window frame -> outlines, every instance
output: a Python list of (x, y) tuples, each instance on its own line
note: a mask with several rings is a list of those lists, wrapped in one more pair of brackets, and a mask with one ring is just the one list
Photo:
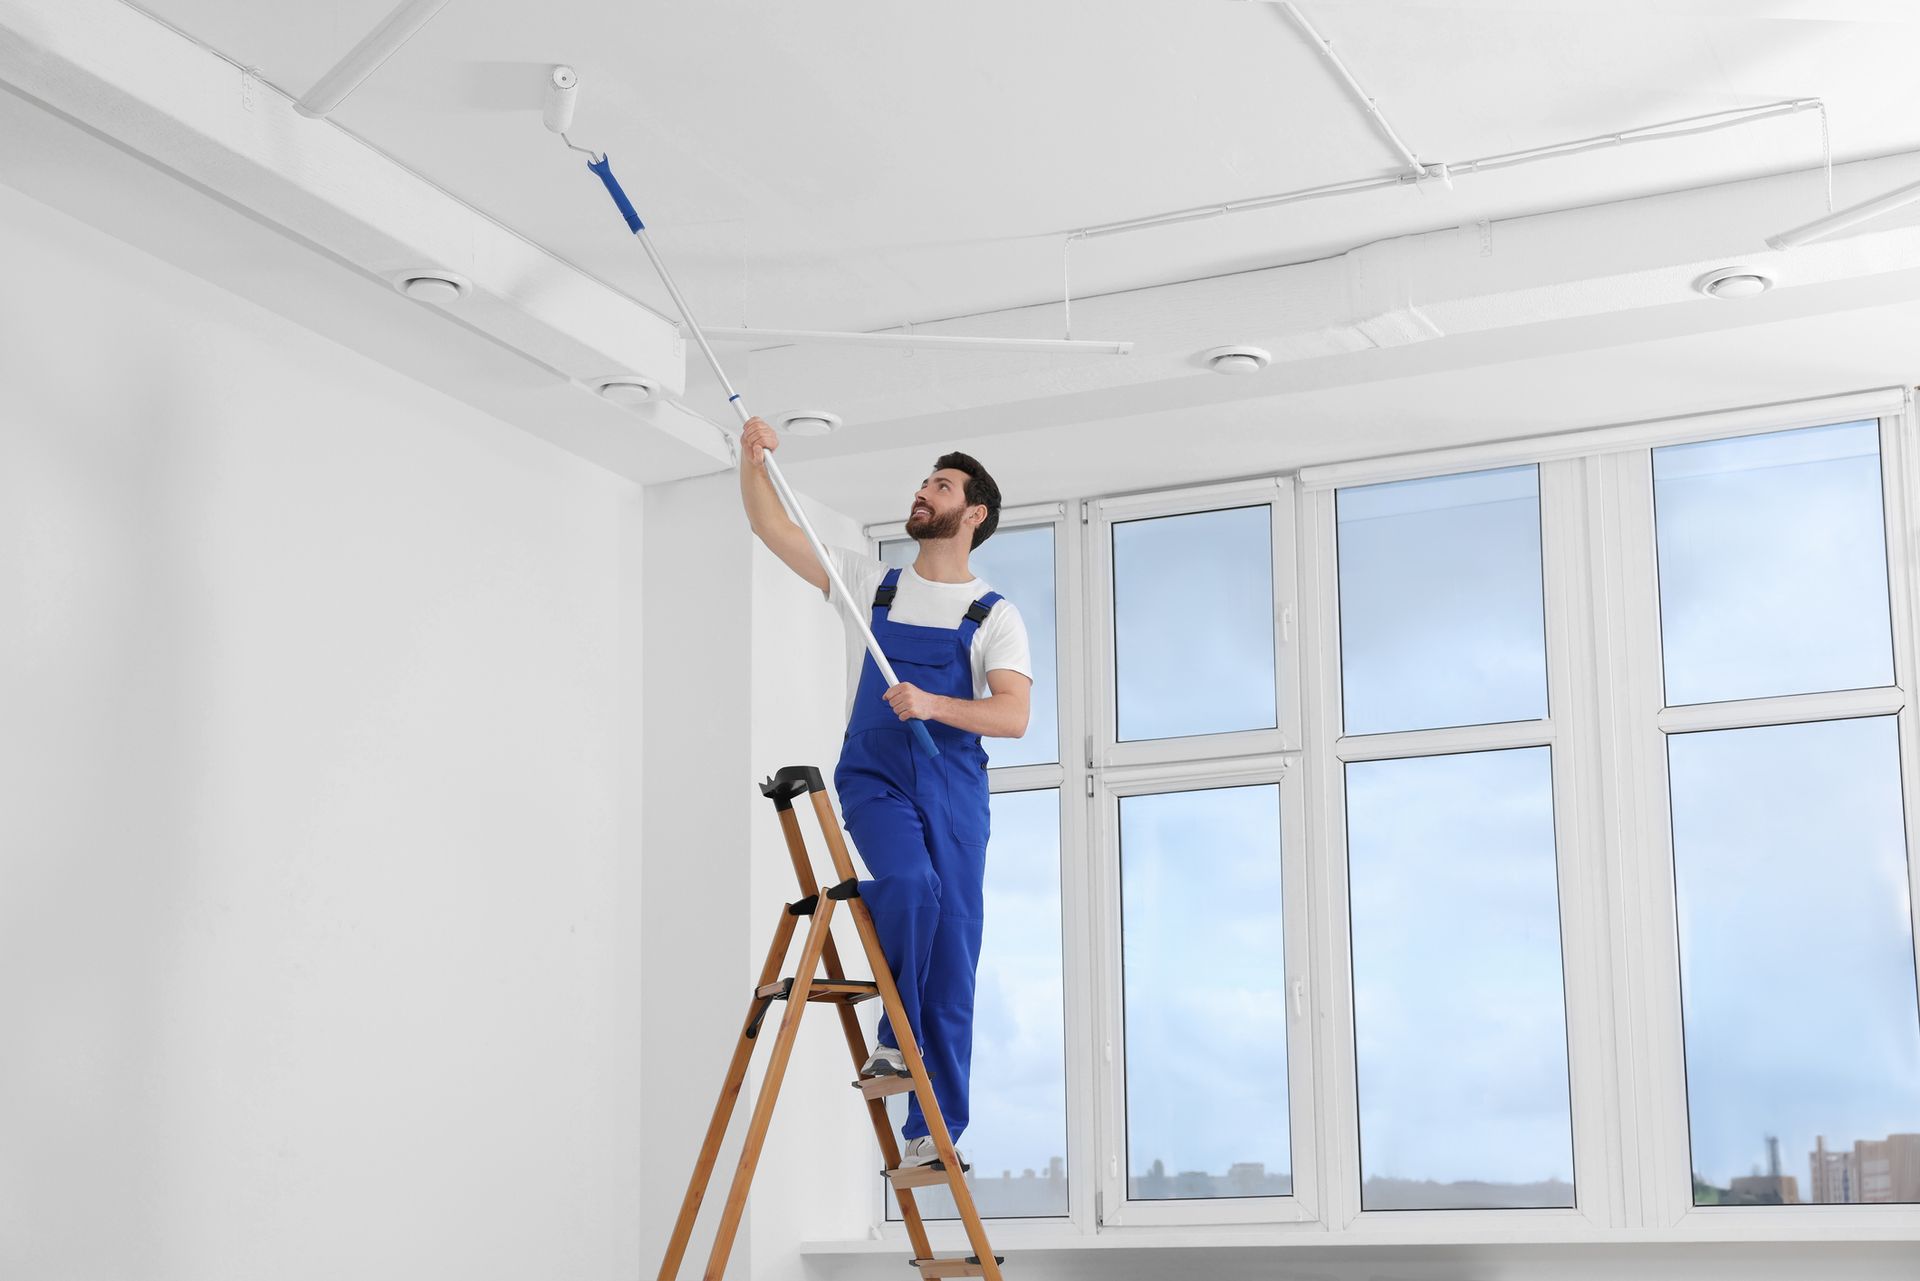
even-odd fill
[[(1003, 507), (997, 532), (1051, 525), (1054, 534), (1056, 714), (1060, 739), (1056, 762), (988, 767), (990, 793), (1057, 789), (1060, 800), (1060, 848), (1068, 1181), (1068, 1214), (1063, 1218), (988, 1218), (996, 1248), (1041, 1244), (1093, 1234), (1097, 1193), (1089, 1170), (1097, 1112), (1088, 1090), (1074, 1088), (1093, 1074), (1091, 1020), (1093, 973), (1085, 806), (1077, 803), (1082, 789), (1074, 744), (1084, 741), (1086, 716), (1082, 683), (1068, 676), (1070, 658), (1084, 650), (1085, 617), (1073, 604), (1082, 598), (1082, 549), (1066, 502)], [(872, 1227), (881, 1240), (908, 1248), (904, 1224), (887, 1217), (893, 1197), (883, 1178), (870, 1180)], [(929, 1243), (940, 1253), (971, 1249), (960, 1221), (925, 1220)], [(864, 527), (868, 551), (877, 558), (881, 543), (906, 537), (905, 522), (893, 521)]]
[[(1303, 544), (1311, 563), (1307, 601), (1313, 624), (1309, 639), (1315, 744), (1307, 753), (1315, 785), (1314, 879), (1324, 896), (1315, 966), (1328, 1027), (1321, 1041), (1321, 1073), (1330, 1083), (1327, 1156), (1328, 1225), (1339, 1232), (1365, 1224), (1369, 1236), (1443, 1240), (1465, 1214), (1492, 1231), (1557, 1222), (1576, 1229), (1599, 1230), (1611, 1222), (1614, 1164), (1608, 1142), (1610, 1083), (1599, 1058), (1609, 1038), (1603, 984), (1604, 893), (1600, 893), (1589, 839), (1598, 806), (1589, 769), (1594, 744), (1581, 741), (1578, 707), (1594, 658), (1575, 642), (1589, 621), (1581, 571), (1586, 545), (1577, 460), (1538, 460), (1547, 716), (1538, 720), (1352, 735), (1343, 734), (1336, 491), (1379, 481), (1354, 468), (1303, 477)], [(1575, 1206), (1568, 1208), (1363, 1210), (1346, 817), (1346, 767), (1348, 763), (1544, 746), (1550, 753)], [(1424, 478), (1526, 464), (1524, 457), (1464, 466), (1432, 466), (1379, 479)]]
[[(1916, 985), (1920, 987), (1920, 749), (1911, 697), (1915, 654), (1915, 498), (1920, 495), (1913, 416), (1905, 400), (1899, 406), (1859, 413), (1811, 412), (1790, 423), (1764, 420), (1703, 438), (1724, 439), (1862, 420), (1877, 420), (1894, 679), (1891, 686), (1672, 706), (1665, 702), (1651, 445), (1608, 457), (1622, 525), (1618, 598), (1640, 635), (1653, 638), (1619, 677), (1630, 705), (1642, 709), (1630, 726), (1632, 784), (1639, 839), (1616, 852), (1644, 907), (1628, 960), (1651, 1025), (1647, 1056), (1634, 1066), (1643, 1076), (1652, 1150), (1643, 1169), (1650, 1224), (1689, 1238), (1723, 1239), (1760, 1233), (1798, 1234), (1816, 1217), (1825, 1231), (1851, 1238), (1920, 1237), (1920, 1204), (1705, 1206), (1695, 1205), (1685, 1049), (1667, 737), (1672, 734), (1884, 715), (1895, 716), (1908, 862), (1909, 926), (1915, 945)], [(1790, 1168), (1797, 1177), (1805, 1174), (1795, 1153)]]
[[(1693, 1206), (1665, 741), (1666, 733), (1875, 714), (1897, 715), (1914, 937), (1920, 941), (1920, 736), (1909, 700), (1920, 628), (1920, 452), (1909, 391), (1895, 388), (1303, 468), (1294, 474), (1006, 510), (1004, 525), (1055, 524), (1059, 763), (993, 769), (993, 791), (1059, 786), (1070, 1179), (1067, 1219), (993, 1221), (995, 1244), (1010, 1247), (1245, 1245), (1777, 1241), (1881, 1242), (1920, 1239), (1920, 1205)], [(1361, 1211), (1347, 903), (1344, 769), (1350, 760), (1537, 745), (1551, 749), (1576, 1185), (1574, 1209)], [(1231, 1216), (1245, 1202), (1124, 1202), (1123, 1064), (1106, 1066), (1109, 1033), (1120, 1050), (1117, 823), (1120, 796), (1240, 781), (1281, 783), (1289, 995), (1303, 976), (1306, 1018), (1288, 1020), (1295, 1195), (1297, 1216)], [(1879, 420), (1895, 684), (1883, 689), (1665, 708), (1660, 662), (1651, 449), (1662, 446), (1868, 419)], [(1342, 737), (1333, 489), (1523, 464), (1540, 467), (1549, 703), (1544, 721)], [(1277, 729), (1134, 745), (1113, 741), (1110, 563), (1112, 521), (1248, 504), (1274, 502)], [(875, 1226), (889, 1249), (905, 1236), (884, 1218), (884, 1189), (874, 1180)], [(928, 1223), (936, 1248), (964, 1246), (957, 1222)], [(896, 523), (868, 528), (873, 543), (905, 533)]]
[[(1097, 771), (1182, 761), (1206, 761), (1301, 750), (1298, 650), (1298, 581), (1295, 551), (1296, 507), (1294, 485), (1290, 477), (1275, 476), (1258, 479), (1089, 500), (1081, 505), (1088, 568), (1085, 601), (1094, 643), (1087, 652), (1088, 705), (1093, 715), (1087, 747), (1089, 767)], [(1258, 505), (1270, 505), (1270, 562), (1274, 578), (1272, 639), (1276, 664), (1274, 728), (1166, 738), (1120, 741), (1117, 736), (1115, 625), (1113, 598), (1112, 526), (1139, 520), (1195, 514)]]
[[(1308, 1224), (1318, 1219), (1320, 1169), (1312, 1021), (1306, 999), (1309, 986), (1305, 806), (1298, 765), (1300, 749), (1297, 504), (1291, 477), (1266, 477), (1089, 500), (1080, 506), (1087, 571), (1082, 602), (1089, 628), (1083, 696), (1091, 713), (1084, 754), (1097, 947), (1094, 1091), (1100, 1106), (1097, 1224), (1106, 1229), (1239, 1224)], [(1273, 782), (1280, 785), (1283, 903), (1292, 1191), (1289, 1197), (1135, 1201), (1127, 1198), (1124, 1006), (1119, 863), (1119, 802), (1125, 796)], [(1276, 725), (1268, 729), (1121, 742), (1117, 737), (1113, 532), (1115, 524), (1258, 505), (1270, 507), (1270, 563), (1274, 581), (1271, 632), (1275, 665)]]

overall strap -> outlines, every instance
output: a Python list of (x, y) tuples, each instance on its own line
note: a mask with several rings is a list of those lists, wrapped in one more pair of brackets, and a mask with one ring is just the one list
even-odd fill
[(873, 603), (873, 616), (876, 624), (882, 621), (890, 609), (895, 597), (901, 572), (900, 567), (889, 567), (876, 591)]
[(970, 647), (978, 628), (987, 618), (994, 605), (1003, 598), (999, 593), (990, 591), (970, 605), (959, 627), (959, 639), (963, 646)]

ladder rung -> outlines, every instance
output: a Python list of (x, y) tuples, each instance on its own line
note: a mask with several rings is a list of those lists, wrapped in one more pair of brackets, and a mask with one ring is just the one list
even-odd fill
[[(910, 1259), (910, 1265), (920, 1270), (922, 1278), (937, 1278), (984, 1275), (984, 1267), (976, 1254), (963, 1257), (955, 1256), (920, 1258)], [(1004, 1263), (1004, 1257), (996, 1254), (993, 1259), (996, 1264)]]
[(916, 1165), (883, 1171), (895, 1189), (907, 1189), (924, 1186), (945, 1185), (950, 1183), (949, 1172), (932, 1164)]
[[(851, 1004), (879, 996), (877, 983), (872, 981), (840, 980), (822, 980), (814, 980), (810, 986), (808, 996), (809, 1002), (837, 1002)], [(754, 994), (757, 1000), (788, 1000), (794, 982), (793, 978), (784, 978), (757, 988)]]
[(914, 1088), (913, 1079), (909, 1076), (888, 1075), (857, 1079), (852, 1084), (861, 1091), (864, 1099), (870, 1101), (908, 1092)]

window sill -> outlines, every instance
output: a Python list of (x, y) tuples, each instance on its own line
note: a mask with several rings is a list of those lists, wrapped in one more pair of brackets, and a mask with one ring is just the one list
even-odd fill
[[(1920, 1206), (1876, 1207), (1804, 1207), (1783, 1210), (1763, 1208), (1700, 1209), (1687, 1214), (1681, 1223), (1665, 1228), (1609, 1228), (1597, 1226), (1576, 1211), (1500, 1212), (1388, 1212), (1367, 1216), (1337, 1233), (1319, 1223), (1113, 1227), (1085, 1233), (1066, 1223), (987, 1223), (988, 1233), (999, 1252), (1046, 1253), (1183, 1250), (1304, 1250), (1332, 1255), (1379, 1250), (1421, 1250), (1436, 1246), (1480, 1250), (1518, 1246), (1635, 1251), (1656, 1247), (1781, 1243), (1875, 1247), (1888, 1244), (1905, 1244), (1909, 1263), (1920, 1250)], [(903, 1230), (891, 1224), (883, 1238), (801, 1242), (797, 1252), (810, 1258), (894, 1256), (909, 1250)], [(935, 1247), (945, 1253), (964, 1243), (957, 1222), (928, 1224)]]

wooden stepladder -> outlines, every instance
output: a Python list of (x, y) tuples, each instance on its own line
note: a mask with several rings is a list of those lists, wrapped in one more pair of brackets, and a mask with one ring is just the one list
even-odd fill
[[(1001, 1281), (1001, 1257), (993, 1255), (868, 910), (858, 893), (856, 874), (818, 768), (794, 765), (780, 770), (760, 788), (777, 809), (802, 897), (783, 907), (659, 1274), (660, 1281), (676, 1279), (767, 1012), (775, 1001), (787, 1001), (704, 1276), (705, 1281), (721, 1281), (802, 1016), (810, 1001), (836, 1005), (857, 1076), (869, 1053), (853, 1006), (876, 995), (883, 1003), (910, 1075), (854, 1080), (863, 1095), (914, 1252), (912, 1262), (923, 1278), (978, 1276)], [(971, 1256), (934, 1256), (911, 1189), (944, 1183), (948, 1186), (973, 1250)], [(900, 1156), (884, 1099), (911, 1090), (916, 1092), (942, 1167), (899, 1168)], [(874, 977), (873, 982), (846, 978), (830, 930), (836, 905), (845, 902), (850, 910)], [(808, 793), (828, 849), (838, 883), (820, 891), (792, 802)], [(795, 975), (779, 977), (801, 917), (810, 918)]]

